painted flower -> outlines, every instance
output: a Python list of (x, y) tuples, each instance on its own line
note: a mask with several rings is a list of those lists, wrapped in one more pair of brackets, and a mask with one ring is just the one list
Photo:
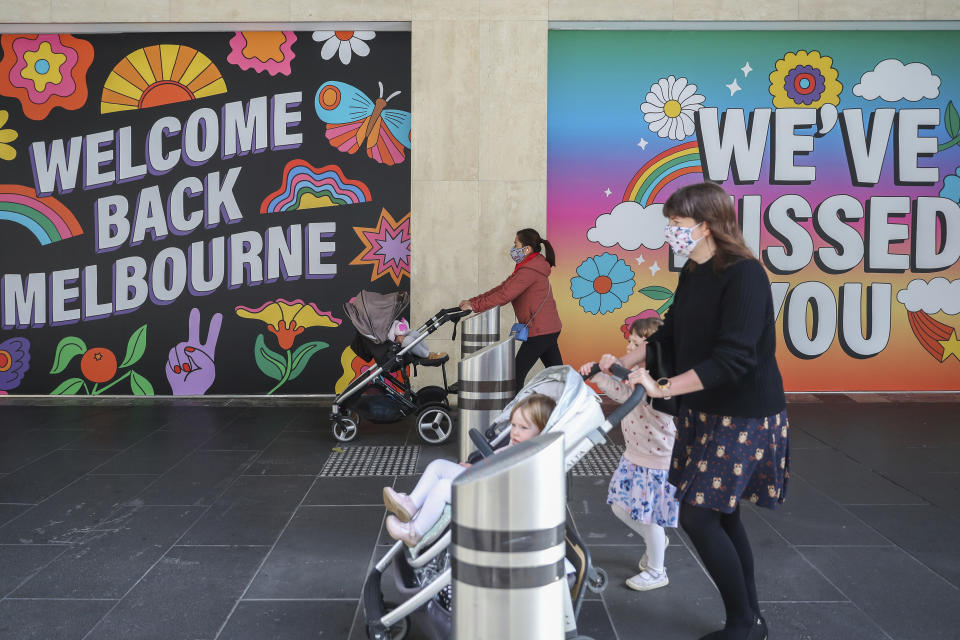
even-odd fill
[(578, 299), (580, 306), (589, 314), (606, 314), (620, 308), (630, 297), (634, 288), (634, 274), (631, 268), (621, 259), (611, 253), (605, 253), (598, 256), (590, 257), (583, 261), (577, 268), (577, 275), (570, 280), (571, 291), (574, 298)]
[(372, 31), (314, 31), (312, 37), (314, 41), (324, 43), (321, 49), (321, 59), (328, 60), (332, 59), (335, 54), (339, 54), (340, 61), (345, 65), (350, 63), (352, 53), (365, 58), (371, 50), (365, 41), (373, 39), (376, 33)]
[(0, 159), (5, 160), (12, 160), (16, 158), (16, 150), (10, 143), (18, 138), (18, 133), (12, 129), (5, 129), (4, 126), (7, 122), (9, 115), (6, 110), (0, 110)]
[(630, 329), (634, 322), (640, 319), (649, 318), (655, 318), (660, 319), (661, 317), (660, 313), (653, 309), (647, 309), (637, 314), (625, 319), (623, 325), (620, 326), (625, 340), (630, 340)]
[(305, 304), (302, 300), (288, 301), (280, 299), (265, 303), (257, 309), (253, 309), (243, 306), (236, 306), (236, 314), (243, 318), (257, 319), (266, 323), (270, 332), (276, 335), (279, 346), (285, 350), (289, 350), (293, 345), (294, 339), (307, 328), (315, 326), (328, 327), (336, 327), (340, 325), (342, 320), (334, 318), (330, 312), (322, 312), (312, 303)]
[(291, 62), (295, 56), (292, 50), (292, 46), (298, 39), (293, 31), (238, 31), (229, 42), (231, 50), (227, 57), (228, 62), (237, 66), (244, 70), (253, 70), (259, 73), (265, 71), (273, 76), (279, 73), (289, 76), (291, 72)]
[(29, 370), (30, 358), (30, 343), (26, 338), (14, 337), (0, 343), (0, 389), (5, 395), (8, 390), (16, 388), (20, 383), (25, 373)]
[(0, 39), (3, 57), (0, 61), (0, 94), (18, 99), (26, 116), (33, 120), (43, 120), (55, 106), (71, 110), (81, 109), (87, 99), (86, 75), (94, 57), (94, 49), (89, 42), (64, 34), (28, 35), (5, 34)]
[(644, 112), (644, 119), (649, 125), (650, 130), (662, 138), (682, 140), (695, 132), (694, 113), (701, 108), (705, 96), (696, 93), (697, 85), (688, 83), (687, 79), (682, 77), (678, 79), (671, 75), (652, 85), (640, 109)]
[(773, 97), (773, 105), (778, 108), (805, 107), (818, 108), (825, 104), (837, 105), (843, 86), (838, 80), (838, 73), (832, 66), (832, 58), (820, 55), (818, 51), (807, 52), (802, 50), (795, 53), (788, 53), (781, 59), (777, 61), (775, 70), (769, 75), (770, 85), (769, 91)]
[(943, 197), (952, 200), (956, 202), (960, 202), (960, 167), (958, 167), (954, 174), (946, 176), (944, 180), (943, 187), (939, 193), (940, 197)]

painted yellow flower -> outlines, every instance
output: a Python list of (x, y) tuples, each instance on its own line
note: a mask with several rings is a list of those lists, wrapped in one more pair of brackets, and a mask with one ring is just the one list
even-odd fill
[(769, 75), (770, 84), (769, 91), (773, 97), (773, 105), (778, 108), (804, 107), (818, 108), (825, 104), (838, 105), (843, 86), (838, 80), (838, 71), (832, 67), (832, 58), (822, 55), (817, 51), (806, 52), (802, 50), (794, 53), (788, 53), (781, 59), (777, 61), (775, 70)]
[(18, 138), (18, 133), (12, 129), (5, 129), (4, 126), (7, 122), (9, 115), (6, 110), (0, 110), (0, 159), (5, 160), (12, 160), (16, 158), (16, 150), (10, 143)]
[(312, 303), (305, 304), (302, 300), (288, 301), (280, 299), (272, 302), (268, 302), (255, 310), (244, 306), (236, 306), (236, 314), (242, 318), (257, 319), (263, 321), (268, 325), (268, 330), (276, 335), (280, 347), (286, 350), (292, 348), (295, 337), (303, 332), (305, 328), (316, 326), (327, 327), (338, 327), (342, 321), (333, 317), (330, 312), (322, 312)]
[(54, 52), (48, 42), (42, 42), (37, 51), (27, 51), (24, 55), (26, 66), (21, 72), (22, 77), (33, 81), (35, 90), (42, 93), (48, 83), (59, 84), (64, 80), (59, 68), (67, 61), (67, 56), (61, 53)]

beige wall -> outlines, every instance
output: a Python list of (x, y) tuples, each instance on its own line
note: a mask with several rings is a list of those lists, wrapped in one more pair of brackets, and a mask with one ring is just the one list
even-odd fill
[[(960, 0), (662, 0), (345, 0), (169, 0), (162, 2), (138, 2), (134, 0), (0, 0), (0, 18), (9, 23), (136, 22), (140, 23), (394, 21), (412, 23), (412, 108), (416, 138), (412, 154), (413, 267), (412, 290), (414, 322), (497, 283), (509, 272), (506, 257), (515, 230), (527, 226), (546, 228), (546, 110), (548, 21), (767, 20), (771, 21), (890, 20), (960, 20)], [(459, 351), (454, 343), (438, 339), (430, 343), (435, 350)], [(507, 309), (501, 320), (508, 327), (514, 320)]]

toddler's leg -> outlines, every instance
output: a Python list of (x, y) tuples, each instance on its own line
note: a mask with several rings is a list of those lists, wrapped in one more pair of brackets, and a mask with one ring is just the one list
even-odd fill
[(645, 566), (662, 572), (663, 568), (666, 546), (666, 536), (663, 528), (655, 524), (644, 524), (632, 519), (627, 512), (621, 505), (614, 503), (610, 507), (617, 518), (642, 537), (646, 545), (646, 559)]
[(445, 504), (451, 500), (451, 480), (443, 478), (436, 481), (427, 495), (415, 518), (412, 522), (418, 534), (422, 536), (435, 524), (442, 514)]
[[(439, 481), (444, 479), (448, 480), (452, 480), (465, 471), (465, 468), (453, 461), (442, 459), (438, 459), (433, 461), (427, 465), (423, 475), (410, 495), (411, 499), (418, 508), (422, 507), (433, 486)], [(447, 495), (449, 495), (449, 486), (447, 490)]]

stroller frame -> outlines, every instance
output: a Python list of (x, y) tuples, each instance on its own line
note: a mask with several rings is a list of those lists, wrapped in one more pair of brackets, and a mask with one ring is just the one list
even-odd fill
[[(430, 444), (441, 444), (452, 436), (454, 424), (447, 396), (453, 391), (448, 384), (445, 365), (449, 357), (436, 360), (417, 359), (408, 353), (447, 322), (454, 322), (453, 338), (456, 338), (456, 325), (461, 318), (472, 313), (455, 307), (441, 310), (425, 322), (418, 330), (418, 337), (398, 350), (391, 345), (386, 360), (377, 364), (347, 386), (345, 390), (335, 398), (330, 415), (332, 433), (337, 440), (344, 442), (352, 441), (358, 433), (360, 413), (349, 406), (362, 391), (370, 387), (376, 388), (397, 405), (402, 416), (418, 413), (417, 426), (421, 439)], [(428, 386), (416, 392), (412, 388), (408, 376), (395, 373), (407, 366), (441, 366), (443, 386)]]
[[(364, 585), (363, 598), (367, 624), (367, 635), (370, 640), (396, 640), (405, 636), (408, 616), (424, 606), (437, 615), (431, 617), (438, 627), (434, 630), (438, 638), (449, 637), (449, 629), (445, 627), (450, 612), (437, 601), (438, 596), (452, 584), (452, 571), (449, 560), (449, 546), (453, 536), (448, 526), (444, 533), (431, 542), (427, 542), (424, 550), (415, 557), (403, 541), (397, 541), (371, 570)], [(577, 635), (576, 624), (587, 589), (595, 593), (605, 590), (608, 580), (604, 570), (593, 565), (590, 552), (576, 528), (568, 508), (565, 535), (567, 544), (566, 557), (574, 568), (574, 579), (564, 597), (566, 638), (586, 638)], [(593, 446), (606, 441), (606, 434), (644, 399), (644, 391), (639, 386), (631, 396), (597, 427), (584, 431), (574, 440), (565, 442), (565, 470), (569, 472)], [(413, 593), (408, 599), (388, 612), (381, 589), (382, 574), (392, 565), (399, 590)], [(496, 423), (484, 434), (473, 428), (470, 435), (485, 457), (492, 453), (492, 446), (504, 442), (509, 434), (509, 427), (491, 435)], [(501, 416), (508, 413), (519, 399), (536, 391), (539, 383), (543, 383), (561, 370), (568, 369), (567, 375), (578, 375), (570, 367), (547, 368), (533, 379), (502, 412)], [(630, 371), (615, 366), (611, 373), (625, 380)], [(544, 432), (551, 428), (564, 429), (551, 420)]]

